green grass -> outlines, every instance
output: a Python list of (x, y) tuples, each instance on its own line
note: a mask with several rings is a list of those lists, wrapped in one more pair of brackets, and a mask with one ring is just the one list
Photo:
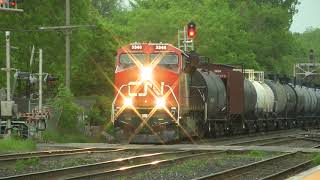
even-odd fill
[(257, 159), (262, 159), (267, 157), (270, 156), (270, 153), (269, 153), (262, 151), (253, 150), (249, 152), (248, 155), (250, 157), (259, 158)]
[(39, 160), (40, 162), (39, 158), (29, 158), (31, 159), (22, 160), (18, 160), (15, 165), (16, 172), (17, 171), (22, 171), (28, 168), (30, 168), (34, 167), (39, 166)]
[[(202, 159), (191, 159), (193, 160), (188, 160), (177, 165), (173, 166), (169, 168), (162, 168), (158, 169), (158, 173), (161, 174), (175, 174), (177, 173), (182, 174), (186, 174), (184, 175), (189, 176), (193, 174), (194, 169), (201, 169), (205, 168), (208, 163), (210, 163), (206, 160)], [(152, 177), (152, 174), (153, 172), (146, 171), (146, 172), (136, 174), (134, 179), (148, 179), (148, 177)], [(127, 176), (123, 176), (119, 179), (124, 180), (130, 179), (131, 178)], [(222, 161), (219, 161), (219, 163), (222, 163)]]
[(0, 139), (0, 153), (20, 152), (32, 151), (36, 149), (36, 143), (31, 140), (25, 140), (10, 138), (6, 139)]
[(45, 131), (43, 134), (43, 140), (46, 142), (63, 143), (73, 143), (71, 142), (78, 143), (82, 143), (91, 142), (91, 139), (88, 137), (82, 134), (66, 133), (55, 131)]
[(313, 158), (313, 164), (316, 165), (320, 165), (320, 153), (315, 153), (314, 157)]

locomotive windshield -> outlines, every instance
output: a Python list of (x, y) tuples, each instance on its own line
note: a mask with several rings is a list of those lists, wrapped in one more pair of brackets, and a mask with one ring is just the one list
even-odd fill
[(135, 65), (132, 59), (133, 57), (136, 61), (137, 60), (143, 64), (146, 64), (147, 62), (147, 55), (142, 53), (138, 53), (134, 54), (121, 54), (120, 57), (120, 63), (122, 68), (127, 68)]
[[(161, 59), (158, 63), (157, 65), (164, 68), (169, 69), (173, 71), (178, 71), (178, 65), (179, 59), (177, 55), (175, 54), (150, 54), (150, 60), (153, 61), (159, 58)], [(123, 69), (135, 66), (135, 64), (132, 59), (133, 58), (143, 64), (147, 64), (149, 60), (148, 61), (149, 57), (147, 54), (139, 53), (135, 53), (137, 54), (121, 54), (120, 57), (120, 67)]]
[(158, 66), (159, 66), (175, 71), (179, 70), (178, 69), (178, 64), (179, 60), (177, 55), (175, 54), (164, 54), (166, 55), (158, 54), (151, 54), (151, 59), (152, 61), (156, 59), (157, 58), (161, 58), (160, 63), (159, 61)]

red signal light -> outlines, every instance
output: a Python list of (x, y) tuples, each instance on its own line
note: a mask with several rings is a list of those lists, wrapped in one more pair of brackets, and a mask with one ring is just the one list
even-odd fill
[(188, 37), (190, 38), (194, 38), (195, 34), (195, 33), (194, 29), (190, 29), (188, 32)]
[(196, 35), (196, 24), (194, 22), (190, 22), (187, 26), (187, 33), (189, 38), (194, 38)]
[(10, 2), (10, 6), (15, 7), (16, 6), (16, 2)]

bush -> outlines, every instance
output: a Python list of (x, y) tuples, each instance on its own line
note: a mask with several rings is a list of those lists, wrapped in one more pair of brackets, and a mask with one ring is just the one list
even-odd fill
[(57, 109), (60, 113), (61, 112), (60, 116), (58, 120), (58, 130), (63, 132), (74, 133), (80, 133), (84, 127), (84, 124), (79, 121), (79, 116), (83, 114), (83, 109), (73, 102), (73, 96), (69, 89), (68, 89), (64, 87), (60, 87), (57, 96), (53, 99), (52, 104), (52, 105), (56, 111)]
[(87, 122), (91, 125), (104, 125), (104, 131), (111, 135), (114, 135), (115, 131), (113, 125), (110, 120), (111, 114), (111, 105), (114, 97), (99, 96), (98, 98), (97, 96), (97, 101), (96, 103), (90, 112), (89, 111)]
[(92, 110), (88, 112), (88, 117), (87, 122), (91, 125), (103, 125), (105, 123), (106, 119), (106, 117), (102, 114), (101, 110), (95, 107), (91, 109)]
[(115, 136), (115, 130), (114, 126), (111, 122), (110, 120), (109, 123), (107, 123), (105, 127), (105, 131), (110, 135)]

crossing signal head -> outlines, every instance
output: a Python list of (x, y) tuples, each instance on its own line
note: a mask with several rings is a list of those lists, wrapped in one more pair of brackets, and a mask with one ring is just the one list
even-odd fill
[(187, 29), (187, 33), (189, 38), (193, 39), (196, 35), (196, 24), (194, 22), (190, 22), (189, 24), (188, 22)]
[(46, 78), (45, 81), (47, 81), (48, 85), (52, 85), (56, 84), (59, 79), (58, 77), (54, 76), (49, 74)]

